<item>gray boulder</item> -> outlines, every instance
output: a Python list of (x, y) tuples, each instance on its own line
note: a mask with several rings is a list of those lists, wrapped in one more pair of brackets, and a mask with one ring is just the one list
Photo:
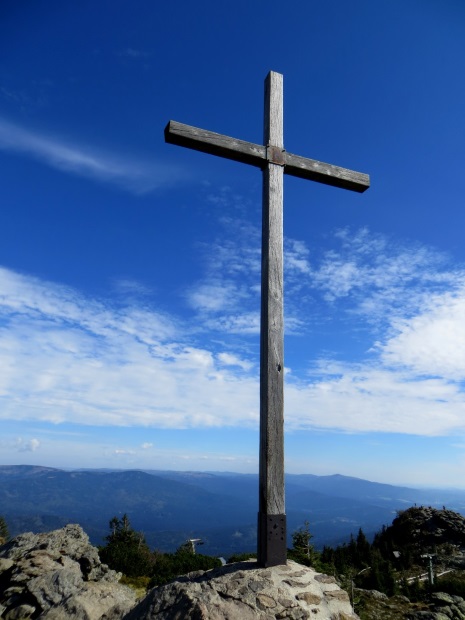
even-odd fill
[(186, 575), (169, 584), (154, 589), (134, 608), (124, 616), (124, 620), (253, 620), (285, 619), (354, 620), (359, 617), (353, 612), (347, 593), (339, 588), (334, 579), (291, 561), (286, 565), (266, 569), (258, 568), (255, 561), (251, 560), (207, 571), (200, 571)]
[(0, 618), (7, 620), (15, 620), (40, 617), (49, 620), (57, 620), (73, 618), (77, 620), (98, 620), (105, 616), (109, 619), (121, 618), (136, 602), (136, 596), (131, 589), (118, 583), (120, 575), (100, 562), (97, 549), (90, 544), (88, 537), (79, 525), (69, 525), (61, 529), (44, 534), (27, 533), (17, 537), (0, 548)]

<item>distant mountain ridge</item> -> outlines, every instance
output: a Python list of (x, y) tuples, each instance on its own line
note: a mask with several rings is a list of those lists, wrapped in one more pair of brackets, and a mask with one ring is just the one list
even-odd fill
[[(206, 542), (202, 551), (213, 556), (255, 550), (258, 491), (258, 475), (214, 472), (184, 472), (149, 470), (97, 470), (83, 469), (70, 471), (48, 467), (19, 465), (15, 466), (0, 466), (0, 514), (4, 516), (13, 535), (26, 531), (47, 531), (71, 523), (79, 523), (89, 535), (94, 544), (101, 544), (108, 531), (110, 518), (127, 513), (134, 528), (144, 532), (150, 546), (163, 550), (174, 550), (188, 538), (201, 538)], [(372, 482), (340, 475), (325, 476), (287, 474), (286, 479), (286, 508), (289, 536), (308, 519), (316, 547), (345, 541), (361, 527), (369, 535), (393, 520), (397, 510), (418, 504), (444, 506), (465, 514), (465, 491), (420, 490)]]

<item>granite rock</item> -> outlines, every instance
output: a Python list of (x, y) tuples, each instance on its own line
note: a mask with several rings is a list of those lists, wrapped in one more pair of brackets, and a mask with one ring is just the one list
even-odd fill
[(205, 572), (198, 571), (179, 578), (169, 584), (153, 589), (140, 603), (124, 616), (124, 620), (253, 620), (284, 619), (301, 620), (317, 618), (321, 620), (354, 620), (359, 617), (353, 612), (347, 593), (339, 588), (334, 579), (291, 561), (284, 565), (266, 569), (257, 567), (256, 561), (250, 561), (232, 564)]
[(57, 620), (73, 618), (77, 620), (98, 620), (105, 616), (109, 619), (121, 618), (136, 602), (135, 594), (131, 589), (118, 583), (121, 575), (111, 570), (100, 562), (97, 549), (90, 544), (88, 537), (79, 525), (69, 525), (61, 529), (44, 534), (25, 533), (0, 547), (0, 618), (7, 620), (25, 620), (29, 618), (45, 618), (49, 620)]

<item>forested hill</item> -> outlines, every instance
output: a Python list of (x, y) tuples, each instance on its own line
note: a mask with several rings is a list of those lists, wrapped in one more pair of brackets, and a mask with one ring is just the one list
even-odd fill
[[(149, 471), (102, 471), (90, 470), (68, 471), (46, 467), (24, 466), (0, 466), (0, 506), (12, 535), (27, 531), (47, 531), (72, 522), (81, 524), (95, 544), (100, 544), (107, 533), (110, 519), (127, 513), (135, 529), (143, 531), (150, 546), (163, 550), (174, 550), (188, 538), (201, 538), (205, 541), (204, 552), (213, 555), (224, 555), (254, 549), (256, 545), (256, 524), (258, 489), (257, 475), (228, 473)], [(348, 539), (351, 533), (356, 534), (360, 527), (369, 535), (380, 529), (381, 525), (391, 523), (397, 511), (417, 503), (439, 507), (444, 504), (454, 510), (465, 513), (465, 492), (419, 490), (376, 483), (343, 476), (286, 475), (286, 506), (289, 536), (306, 521), (310, 522), (314, 545), (320, 549), (325, 544), (335, 545)]]

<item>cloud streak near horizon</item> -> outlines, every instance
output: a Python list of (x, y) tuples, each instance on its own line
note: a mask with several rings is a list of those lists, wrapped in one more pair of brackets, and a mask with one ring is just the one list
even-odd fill
[(175, 166), (171, 166), (164, 163), (137, 160), (127, 155), (114, 155), (92, 146), (81, 147), (68, 141), (25, 129), (0, 117), (0, 150), (21, 153), (57, 170), (75, 175), (118, 186), (136, 195), (149, 193), (162, 187), (168, 186), (182, 178), (186, 178), (186, 172)]

